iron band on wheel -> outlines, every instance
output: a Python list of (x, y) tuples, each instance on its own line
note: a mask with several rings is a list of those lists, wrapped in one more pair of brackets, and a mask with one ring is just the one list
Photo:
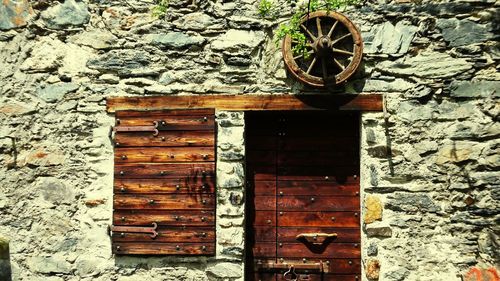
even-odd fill
[(317, 11), (304, 16), (301, 21), (301, 30), (307, 38), (307, 53), (310, 54), (308, 58), (303, 54), (293, 54), (292, 48), (295, 43), (291, 40), (290, 34), (286, 36), (283, 42), (282, 51), (285, 64), (290, 73), (296, 78), (306, 84), (316, 87), (324, 87), (339, 84), (345, 81), (354, 74), (361, 62), (363, 49), (362, 39), (359, 31), (352, 22), (344, 15), (340, 13), (331, 11)]

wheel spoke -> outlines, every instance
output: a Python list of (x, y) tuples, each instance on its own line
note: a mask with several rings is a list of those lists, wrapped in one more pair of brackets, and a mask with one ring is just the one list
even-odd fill
[(323, 35), (322, 30), (320, 19), (320, 17), (316, 17), (316, 24), (318, 32), (318, 37), (321, 37)]
[(321, 63), (322, 61), (322, 65), (323, 79), (326, 84), (327, 74), (327, 69), (326, 60), (323, 56)]
[(315, 56), (308, 68), (306, 72), (308, 74), (309, 74), (313, 67), (316, 62), (317, 58)]
[(312, 40), (313, 41), (317, 40), (316, 39), (316, 38), (302, 23), (301, 25), (300, 25), (303, 30), (307, 33)]
[(332, 48), (332, 51), (338, 53), (344, 54), (347, 55), (354, 56), (354, 53), (349, 51), (339, 49), (335, 48)]
[(335, 29), (337, 24), (338, 24), (338, 21), (335, 21), (335, 22), (328, 33), (327, 37), (328, 36), (330, 39), (332, 35), (334, 30)]
[(333, 45), (346, 38), (352, 35), (349, 33), (347, 34), (346, 34), (342, 36), (341, 37), (336, 39), (333, 41), (332, 40), (332, 45)]
[(343, 70), (345, 70), (345, 67), (335, 58), (334, 57), (334, 61), (337, 66)]

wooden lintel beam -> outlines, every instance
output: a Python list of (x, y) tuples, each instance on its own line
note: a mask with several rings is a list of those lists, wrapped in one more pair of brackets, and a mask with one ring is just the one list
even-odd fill
[(236, 111), (281, 110), (343, 110), (366, 111), (382, 111), (383, 107), (382, 94), (361, 94), (357, 95), (345, 94), (319, 94), (297, 95), (280, 94), (272, 95), (241, 94), (239, 95), (193, 95), (171, 96), (126, 97), (107, 97), (107, 111), (111, 113), (120, 110), (148, 110), (181, 109), (212, 108), (221, 110)]

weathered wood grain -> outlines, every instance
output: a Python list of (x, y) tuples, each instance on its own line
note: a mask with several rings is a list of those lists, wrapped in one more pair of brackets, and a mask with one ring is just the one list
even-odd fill
[(180, 226), (213, 226), (215, 219), (215, 212), (212, 210), (208, 211), (200, 210), (192, 211), (194, 210), (171, 211), (159, 210), (114, 210), (113, 215), (113, 225), (129, 225), (142, 226), (146, 225), (148, 226), (155, 222), (159, 225)]
[(114, 194), (122, 194), (141, 193), (145, 194), (149, 193), (160, 194), (167, 194), (172, 193), (176, 194), (197, 193), (213, 193), (215, 189), (215, 185), (214, 178), (206, 178), (199, 177), (195, 178), (177, 178), (155, 179), (115, 179), (114, 184)]
[(358, 197), (325, 196), (321, 194), (317, 194), (315, 195), (297, 195), (287, 196), (289, 195), (278, 196), (277, 203), (278, 211), (310, 211), (308, 212), (317, 211), (355, 211), (359, 210), (360, 206), (360, 201)]
[(360, 258), (361, 254), (360, 245), (352, 243), (340, 243), (330, 244), (319, 246), (313, 246), (309, 244), (308, 245), (301, 243), (283, 243), (278, 245), (277, 253), (278, 257), (289, 258), (305, 257), (306, 258)]
[(183, 227), (161, 226), (157, 228), (158, 236), (152, 239), (149, 234), (131, 233), (127, 233), (113, 232), (112, 236), (113, 242), (208, 242), (215, 241), (215, 227)]
[(152, 194), (143, 195), (135, 194), (115, 194), (113, 202), (113, 206), (115, 210), (121, 209), (142, 210), (212, 210), (215, 206), (215, 199), (213, 194), (194, 193), (192, 194), (160, 194), (162, 195)]
[(215, 253), (215, 243), (173, 243), (139, 242), (114, 242), (113, 245), (113, 254), (141, 255), (211, 255)]
[(336, 227), (359, 227), (360, 223), (359, 218), (359, 213), (355, 212), (292, 212), (282, 211), (278, 216), (278, 226), (288, 226), (292, 227), (305, 226), (313, 226)]
[(128, 178), (143, 178), (147, 179), (156, 178), (188, 178), (191, 180), (201, 178), (215, 177), (215, 163), (198, 163), (194, 164), (190, 163), (162, 164), (154, 164), (150, 163), (146, 164), (137, 164), (125, 164), (115, 165), (115, 178), (121, 179)]
[(382, 111), (382, 95), (378, 94), (345, 95), (328, 93), (326, 94), (296, 95), (199, 95), (173, 96), (130, 97), (107, 97), (107, 112), (115, 112), (119, 110), (172, 109), (216, 108), (222, 110), (234, 110), (238, 111), (253, 110), (312, 110), (329, 109), (331, 110)]
[(333, 196), (359, 196), (359, 177), (354, 180), (351, 176), (351, 180), (340, 183), (336, 182), (334, 178), (329, 178), (328, 180), (316, 181), (277, 181), (278, 189), (278, 193), (282, 191), (284, 195), (310, 195)]
[(159, 163), (192, 162), (213, 162), (215, 159), (215, 147), (136, 147), (132, 148), (115, 148), (114, 158), (115, 164), (132, 163)]
[(207, 146), (214, 146), (215, 140), (214, 131), (160, 131), (156, 137), (150, 132), (116, 132), (114, 139), (115, 144), (119, 144), (118, 147), (173, 147), (186, 146), (190, 147)]

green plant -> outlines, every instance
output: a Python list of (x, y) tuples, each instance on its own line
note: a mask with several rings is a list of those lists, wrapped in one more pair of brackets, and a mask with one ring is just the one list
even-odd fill
[(166, 15), (167, 9), (168, 11), (169, 0), (155, 0), (156, 4), (152, 9), (152, 16), (158, 18), (162, 18)]
[[(310, 54), (307, 51), (308, 42), (306, 37), (300, 30), (301, 19), (310, 12), (314, 12), (320, 10), (325, 10), (329, 11), (336, 10), (352, 5), (358, 4), (360, 0), (310, 0), (306, 3), (296, 6), (297, 0), (287, 0), (288, 5), (295, 6), (294, 14), (288, 22), (279, 25), (275, 33), (275, 38), (276, 44), (279, 44), (288, 34), (295, 44), (292, 48), (293, 55), (303, 54), (304, 58), (308, 58)], [(272, 11), (277, 11), (281, 8), (277, 6), (273, 0), (261, 0), (259, 7), (259, 14), (263, 17), (268, 17)]]

